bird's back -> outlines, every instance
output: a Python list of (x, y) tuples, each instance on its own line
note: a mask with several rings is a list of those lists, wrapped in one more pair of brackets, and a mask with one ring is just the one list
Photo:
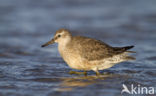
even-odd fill
[(99, 40), (94, 39), (86, 37), (80, 36), (77, 36), (73, 37), (71, 42), (70, 45), (75, 52), (76, 50), (76, 53), (80, 54), (81, 57), (86, 59), (90, 61), (103, 59), (104, 58), (108, 58), (113, 56), (116, 55), (120, 54), (124, 52), (133, 47), (134, 46), (120, 47), (113, 47)]

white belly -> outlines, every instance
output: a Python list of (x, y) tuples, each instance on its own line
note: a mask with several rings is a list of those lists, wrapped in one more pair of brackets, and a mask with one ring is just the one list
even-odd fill
[(127, 60), (124, 59), (125, 55), (124, 53), (122, 54), (116, 55), (112, 57), (103, 59), (104, 60), (96, 61), (97, 60), (89, 62), (92, 64), (94, 64), (96, 65), (92, 67), (92, 70), (102, 70), (107, 69), (113, 66), (118, 63), (125, 61)]

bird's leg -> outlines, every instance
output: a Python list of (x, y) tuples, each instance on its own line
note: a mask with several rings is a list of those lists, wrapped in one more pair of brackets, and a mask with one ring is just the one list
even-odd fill
[(93, 71), (96, 72), (96, 76), (99, 76), (100, 74), (98, 70), (98, 68), (94, 68)]
[(87, 76), (87, 72), (86, 71), (82, 72), (70, 71), (69, 74), (75, 74), (79, 75), (84, 74), (86, 76)]
[(87, 71), (84, 71), (84, 75), (87, 76)]
[(99, 76), (100, 74), (98, 70), (96, 72), (96, 76)]

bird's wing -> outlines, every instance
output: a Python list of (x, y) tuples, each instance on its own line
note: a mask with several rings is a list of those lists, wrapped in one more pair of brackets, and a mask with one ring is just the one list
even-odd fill
[(79, 37), (74, 37), (76, 38), (72, 41), (74, 41), (76, 45), (74, 46), (76, 46), (79, 53), (82, 57), (90, 61), (103, 59), (104, 58), (108, 58), (113, 56), (114, 55), (119, 53), (119, 52), (114, 50), (114, 48), (108, 45), (101, 41), (85, 37), (77, 36)]

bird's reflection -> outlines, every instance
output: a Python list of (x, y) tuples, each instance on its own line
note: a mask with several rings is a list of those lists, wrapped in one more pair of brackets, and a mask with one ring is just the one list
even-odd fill
[(100, 80), (104, 80), (108, 78), (113, 78), (117, 76), (117, 73), (116, 75), (114, 74), (102, 74), (104, 75), (97, 76), (93, 75), (95, 76), (80, 76), (70, 77), (62, 78), (62, 81), (59, 85), (57, 89), (56, 87), (56, 91), (71, 91), (78, 87), (84, 87), (89, 85), (98, 83)]
[(62, 92), (67, 91), (71, 91), (77, 88), (89, 86), (88, 85), (96, 84), (105, 83), (107, 83), (105, 84), (109, 83), (104, 81), (113, 81), (111, 80), (115, 81), (114, 80), (117, 82), (120, 82), (120, 80), (116, 81), (116, 79), (127, 79), (131, 77), (131, 76), (124, 74), (109, 73), (105, 73), (103, 74), (98, 76), (94, 75), (90, 75), (86, 76), (82, 75), (73, 75), (71, 76), (70, 74), (70, 77), (64, 77), (48, 78), (41, 78), (31, 79), (31, 80), (39, 82), (52, 83), (52, 85), (54, 88), (53, 83), (57, 84), (56, 85), (55, 88), (53, 90), (61, 92), (64, 91)]

